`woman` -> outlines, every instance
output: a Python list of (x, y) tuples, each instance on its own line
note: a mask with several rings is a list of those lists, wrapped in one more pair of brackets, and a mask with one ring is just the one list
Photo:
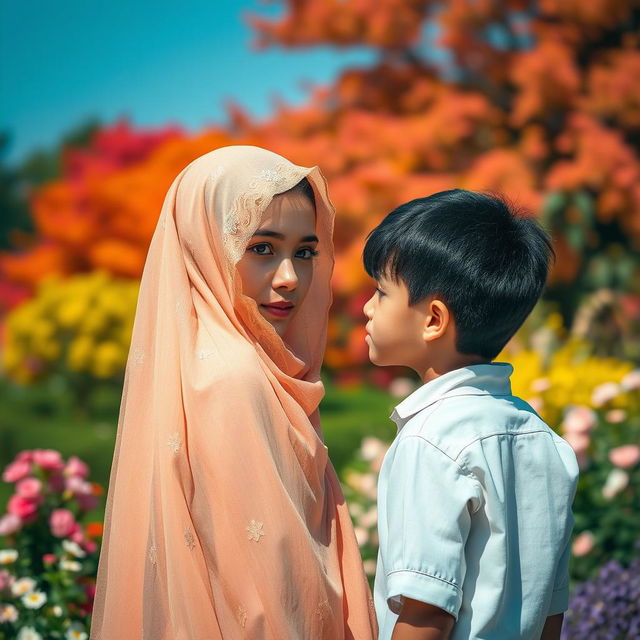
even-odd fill
[(317, 409), (324, 392), (319, 375), (325, 340), (332, 265), (333, 210), (320, 170), (296, 166), (279, 156), (257, 147), (222, 147), (198, 159), (183, 170), (168, 191), (144, 269), (124, 387), (108, 500), (91, 636), (96, 640), (324, 639), (367, 640), (375, 636), (374, 614), (347, 508), (321, 436)]

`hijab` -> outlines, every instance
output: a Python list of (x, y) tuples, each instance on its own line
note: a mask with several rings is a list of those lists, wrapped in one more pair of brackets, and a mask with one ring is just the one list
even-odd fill
[[(320, 376), (331, 296), (333, 210), (320, 169), (297, 166), (268, 150), (247, 146), (221, 148), (196, 159), (177, 176), (167, 193), (144, 267), (125, 379), (107, 502), (91, 634), (94, 640), (205, 640), (372, 639), (376, 633), (375, 616), (349, 514), (320, 432), (318, 407), (324, 392)], [(282, 339), (260, 314), (255, 301), (243, 295), (236, 267), (273, 196), (293, 188), (306, 177), (314, 191), (319, 254), (314, 260), (310, 289)]]

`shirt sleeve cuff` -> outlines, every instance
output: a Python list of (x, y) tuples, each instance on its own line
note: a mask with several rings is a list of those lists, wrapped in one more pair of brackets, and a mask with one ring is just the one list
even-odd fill
[(567, 585), (566, 587), (553, 591), (548, 615), (550, 616), (565, 612), (568, 608), (569, 600), (569, 590)]
[(449, 613), (457, 619), (462, 600), (462, 592), (456, 585), (426, 573), (407, 570), (391, 571), (387, 576), (387, 589), (388, 599), (396, 598), (402, 596), (422, 602), (428, 603), (438, 607)]

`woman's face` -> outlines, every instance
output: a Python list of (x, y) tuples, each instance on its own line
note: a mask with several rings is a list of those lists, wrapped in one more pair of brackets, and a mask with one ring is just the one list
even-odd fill
[(309, 198), (297, 190), (275, 196), (265, 212), (261, 225), (250, 240), (244, 255), (236, 266), (241, 279), (243, 293), (256, 301), (260, 313), (275, 329), (278, 334), (282, 336), (304, 300), (309, 289), (313, 275), (313, 263), (318, 242), (315, 229), (315, 208)]

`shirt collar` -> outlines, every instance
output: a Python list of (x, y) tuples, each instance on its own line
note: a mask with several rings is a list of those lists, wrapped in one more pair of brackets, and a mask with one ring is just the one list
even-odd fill
[(400, 430), (409, 418), (443, 398), (448, 397), (470, 395), (511, 395), (510, 377), (513, 371), (513, 366), (508, 363), (496, 363), (473, 365), (448, 372), (424, 384), (396, 406), (390, 417), (397, 425)]

